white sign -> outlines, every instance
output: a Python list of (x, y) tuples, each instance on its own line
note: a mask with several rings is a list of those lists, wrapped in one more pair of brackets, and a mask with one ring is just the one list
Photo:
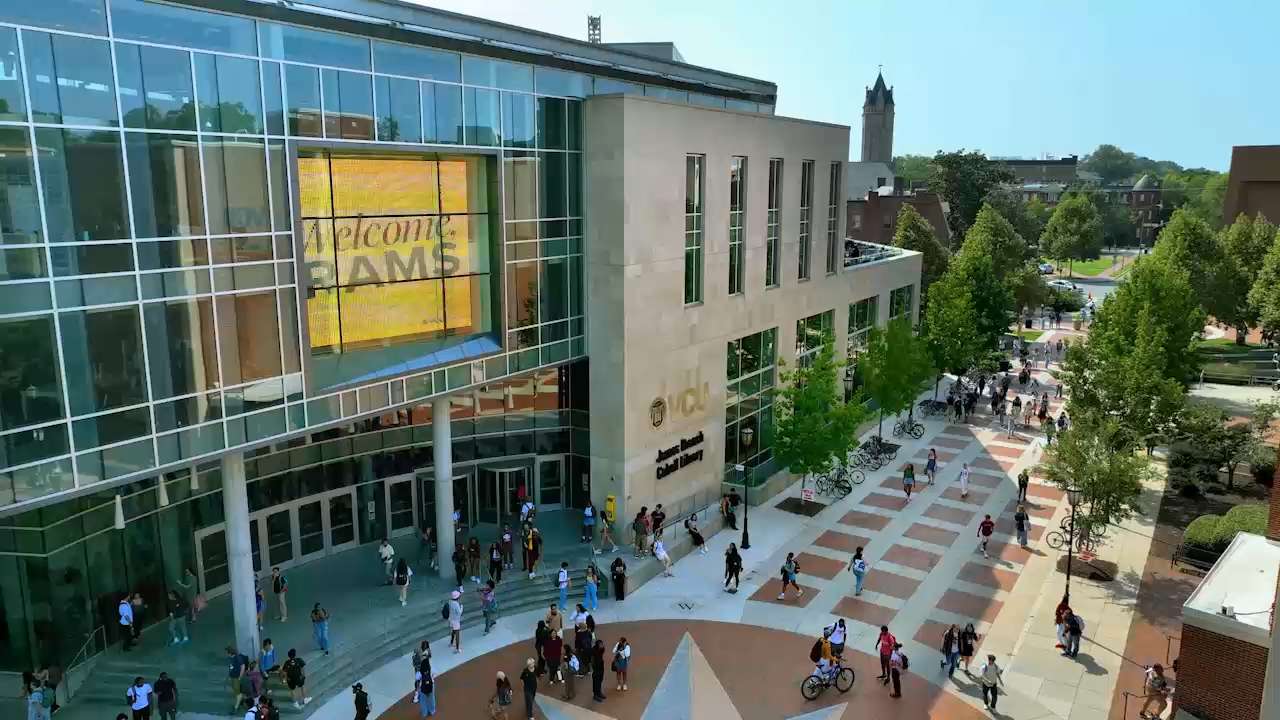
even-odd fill
[(810, 502), (814, 501), (815, 492), (812, 488), (806, 488), (802, 490), (802, 500), (806, 502)]

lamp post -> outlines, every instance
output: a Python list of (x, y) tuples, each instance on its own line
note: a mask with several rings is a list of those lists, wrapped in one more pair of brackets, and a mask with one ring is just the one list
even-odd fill
[(1070, 529), (1068, 537), (1068, 559), (1066, 571), (1066, 587), (1064, 593), (1064, 599), (1069, 603), (1070, 586), (1070, 582), (1072, 574), (1073, 553), (1075, 541), (1075, 524), (1077, 508), (1082, 499), (1082, 492), (1073, 485), (1068, 487), (1067, 492), (1067, 496), (1071, 509)]
[[(746, 480), (745, 465), (740, 463), (736, 465), (743, 488), (744, 509), (742, 538), (740, 545), (741, 549), (750, 549), (748, 524), (749, 506), (749, 486)], [(743, 427), (740, 432), (740, 456), (751, 446), (754, 434), (753, 428)]]

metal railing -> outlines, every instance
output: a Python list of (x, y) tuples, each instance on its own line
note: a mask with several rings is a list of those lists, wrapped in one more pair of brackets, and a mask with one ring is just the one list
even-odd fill
[(904, 251), (900, 248), (846, 238), (845, 241), (844, 264), (846, 268), (878, 261), (901, 255)]
[(71, 661), (67, 665), (68, 672), (106, 650), (107, 643), (105, 635), (105, 626), (101, 625), (86, 635), (86, 639)]

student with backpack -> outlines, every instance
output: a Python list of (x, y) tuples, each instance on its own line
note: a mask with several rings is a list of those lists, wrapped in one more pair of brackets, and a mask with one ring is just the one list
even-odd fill
[(29, 686), (26, 700), (28, 709), (27, 720), (49, 720), (52, 714), (55, 692), (44, 685), (41, 681), (37, 680)]
[(484, 620), (484, 634), (488, 634), (493, 626), (496, 624), (497, 602), (496, 597), (496, 588), (494, 580), (488, 580), (485, 586), (480, 590), (482, 607), (482, 613)]
[(228, 663), (228, 670), (227, 681), (233, 698), (233, 713), (240, 709), (244, 696), (241, 691), (241, 680), (249, 662), (247, 657), (231, 646), (227, 646), (225, 650)]
[(298, 657), (296, 649), (290, 649), (287, 654), (287, 659), (282, 667), (283, 678), (293, 700), (295, 708), (300, 708), (310, 702), (311, 698), (306, 693), (306, 684), (305, 669), (306, 663), (302, 658)]
[(276, 597), (280, 614), (276, 620), (283, 622), (288, 621), (287, 595), (288, 591), (288, 581), (282, 573), (280, 567), (273, 567), (272, 572), (272, 590)]
[(836, 664), (830, 640), (832, 628), (828, 627), (823, 630), (823, 636), (817, 639), (811, 649), (809, 656), (810, 661), (815, 663), (814, 674), (827, 683), (834, 681)]
[(508, 708), (513, 704), (514, 693), (511, 683), (504, 672), (498, 671), (496, 675), (494, 695), (490, 698), (490, 720), (509, 720)]
[(1029, 517), (1023, 505), (1019, 504), (1014, 515), (1014, 521), (1017, 538), (1020, 545), (1024, 549), (1028, 547), (1028, 539)]
[(397, 563), (394, 575), (394, 583), (397, 588), (400, 603), (403, 608), (407, 605), (407, 593), (410, 585), (413, 572), (404, 558), (400, 558)]
[(568, 562), (561, 562), (557, 577), (557, 587), (558, 591), (559, 607), (563, 609), (567, 607), (567, 602), (570, 583), (570, 574), (568, 568)]
[(420, 718), (424, 719), (436, 715), (437, 711), (437, 702), (434, 690), (434, 682), (429, 667), (418, 670), (415, 674), (415, 684), (413, 696), (413, 702), (418, 706)]
[(984, 704), (988, 708), (994, 713), (999, 693), (999, 687), (1003, 686), (1002, 675), (1003, 671), (997, 664), (995, 654), (988, 654), (986, 663), (981, 667), (979, 675)]
[[(1162, 665), (1158, 663), (1145, 669), (1144, 688), (1145, 697), (1138, 716), (1144, 720), (1159, 720), (1168, 705), (1169, 685)], [(1154, 703), (1156, 707), (1154, 712), (1148, 711)]]
[(896, 639), (889, 631), (888, 626), (882, 625), (875, 644), (880, 659), (881, 675), (877, 676), (877, 679), (881, 680), (883, 685), (890, 683), (890, 661), (894, 647), (898, 644)]
[(1064, 616), (1067, 640), (1067, 644), (1062, 655), (1075, 658), (1078, 654), (1081, 639), (1084, 629), (1084, 620), (1081, 616), (1069, 610)]
[(178, 711), (178, 689), (175, 681), (168, 676), (166, 672), (161, 672), (153, 687), (156, 698), (156, 704), (159, 711), (160, 720), (176, 720)]
[(863, 548), (860, 546), (856, 548), (855, 553), (849, 564), (849, 568), (855, 577), (855, 596), (859, 596), (862, 592), (864, 581), (868, 566), (863, 556)]
[(802, 596), (804, 592), (796, 580), (799, 570), (799, 565), (795, 558), (794, 553), (789, 552), (780, 570), (782, 583), (780, 592), (777, 597), (779, 601), (784, 600), (786, 591), (788, 586), (794, 587), (796, 591), (796, 599)]
[(889, 659), (890, 677), (892, 684), (892, 691), (889, 697), (896, 698), (901, 698), (901, 673), (906, 671), (909, 667), (909, 662), (906, 654), (902, 652), (902, 644), (895, 643)]
[(154, 691), (152, 686), (144, 681), (141, 676), (137, 676), (132, 685), (126, 690), (126, 700), (131, 707), (133, 720), (150, 720), (151, 714), (151, 702)]

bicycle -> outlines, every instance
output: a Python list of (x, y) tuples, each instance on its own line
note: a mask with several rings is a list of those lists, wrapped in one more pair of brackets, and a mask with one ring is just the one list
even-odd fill
[(920, 439), (923, 435), (925, 431), (925, 426), (911, 419), (908, 420), (895, 423), (892, 432), (895, 437), (899, 437), (905, 434), (915, 439)]
[[(1056, 530), (1049, 533), (1045, 536), (1045, 541), (1051, 549), (1058, 550), (1065, 546), (1068, 541), (1069, 533), (1064, 531)], [(1076, 543), (1076, 551), (1079, 552), (1093, 551), (1100, 538), (1090, 533), (1079, 532), (1079, 537)]]
[(837, 661), (836, 668), (830, 679), (821, 677), (816, 671), (802, 680), (801, 687), (802, 696), (809, 701), (815, 700), (829, 687), (833, 685), (842, 693), (847, 693), (852, 687), (855, 681), (855, 675), (852, 668), (845, 667)]

